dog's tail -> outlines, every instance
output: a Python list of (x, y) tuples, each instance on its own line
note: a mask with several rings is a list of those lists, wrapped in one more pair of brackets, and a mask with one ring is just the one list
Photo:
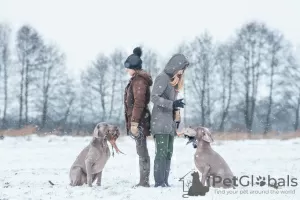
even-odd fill
[(49, 180), (48, 182), (53, 186), (54, 185), (56, 185), (51, 181)]

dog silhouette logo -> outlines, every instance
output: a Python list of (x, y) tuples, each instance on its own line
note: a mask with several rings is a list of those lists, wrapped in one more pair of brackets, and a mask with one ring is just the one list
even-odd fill
[[(209, 186), (205, 186), (200, 182), (200, 178), (199, 173), (194, 171), (194, 172), (190, 171), (187, 174), (178, 180), (183, 182), (183, 192), (186, 193), (182, 195), (183, 198), (187, 198), (190, 196), (205, 196), (206, 194), (209, 190)], [(185, 177), (191, 173), (192, 180), (185, 180)]]

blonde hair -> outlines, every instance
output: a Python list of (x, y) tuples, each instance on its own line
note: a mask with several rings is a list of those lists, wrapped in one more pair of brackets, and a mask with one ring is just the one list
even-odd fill
[(184, 86), (184, 83), (183, 70), (179, 70), (172, 78), (170, 83), (172, 83), (170, 84), (178, 90), (182, 90)]

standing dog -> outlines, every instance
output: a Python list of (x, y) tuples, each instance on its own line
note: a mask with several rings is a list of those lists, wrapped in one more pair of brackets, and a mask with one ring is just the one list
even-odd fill
[(92, 140), (89, 145), (82, 150), (71, 167), (69, 177), (70, 175), (70, 186), (80, 186), (87, 183), (90, 188), (93, 182), (97, 179), (97, 185), (99, 186), (101, 185), (102, 173), (104, 167), (111, 155), (110, 150), (108, 146), (107, 141), (111, 143), (112, 147), (115, 148), (117, 153), (123, 153), (117, 148), (116, 141), (120, 134), (118, 128), (118, 127), (103, 122), (97, 124), (94, 130)]
[[(191, 128), (191, 127), (184, 130), (184, 136), (189, 138), (188, 144), (193, 142), (193, 147), (197, 149), (194, 155), (194, 161), (197, 168), (202, 174), (201, 182), (204, 186), (206, 181), (210, 178), (209, 185), (217, 188), (219, 187), (228, 188), (232, 188), (233, 174), (231, 170), (225, 160), (216, 152), (212, 149), (210, 143), (214, 141), (210, 132), (207, 128), (201, 127)], [(230, 180), (224, 181), (224, 179), (230, 179), (231, 181), (229, 184), (228, 181)]]

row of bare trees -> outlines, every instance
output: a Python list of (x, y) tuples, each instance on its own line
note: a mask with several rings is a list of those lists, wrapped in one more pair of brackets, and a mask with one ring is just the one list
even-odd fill
[(189, 113), (194, 112), (190, 120), (203, 126), (214, 127), (216, 130), (223, 131), (228, 129), (233, 131), (242, 130), (249, 132), (257, 131), (266, 133), (272, 130), (285, 131), (294, 129), (298, 130), (300, 101), (299, 74), (299, 64), (296, 60), (297, 56), (293, 50), (292, 45), (286, 40), (281, 32), (271, 29), (264, 24), (259, 22), (252, 22), (244, 25), (227, 41), (221, 44), (214, 42), (212, 36), (208, 33), (204, 33), (189, 44), (184, 44), (179, 48), (192, 60), (192, 66), (188, 76), (189, 78), (186, 84), (188, 101), (190, 106), (187, 109)]
[[(75, 98), (71, 94), (72, 88), (70, 88), (72, 81), (68, 76), (65, 66), (65, 56), (57, 46), (51, 43), (47, 43), (37, 31), (32, 27), (28, 25), (22, 26), (16, 33), (16, 39), (12, 38), (12, 29), (6, 24), (0, 24), (0, 68), (3, 73), (0, 73), (1, 103), (1, 123), (0, 124), (2, 128), (15, 127), (20, 127), (38, 121), (41, 128), (46, 127), (49, 119), (57, 112), (62, 116), (62, 110), (59, 109), (61, 106), (66, 94), (69, 95), (68, 98)], [(57, 118), (51, 120), (56, 122)]]
[[(300, 83), (299, 60), (292, 46), (279, 30), (274, 30), (259, 22), (251, 22), (243, 25), (229, 40), (221, 43), (215, 42), (212, 36), (207, 31), (188, 43), (181, 44), (175, 53), (180, 52), (185, 54), (191, 63), (190, 68), (186, 71), (184, 96), (187, 105), (184, 114), (185, 125), (200, 125), (209, 127), (219, 131), (242, 131), (253, 132), (286, 131), (297, 130), (299, 125), (300, 97)], [(66, 56), (56, 45), (44, 39), (34, 28), (29, 25), (21, 26), (16, 32), (16, 37), (12, 38), (12, 31), (8, 25), (0, 24), (0, 128), (21, 127), (27, 124), (37, 124), (45, 130), (58, 128), (67, 133), (74, 131), (91, 130), (94, 124), (100, 121), (110, 121), (124, 126), (123, 97), (128, 78), (124, 70), (123, 63), (129, 53), (119, 49), (108, 55), (101, 53), (84, 69), (79, 77), (70, 77), (66, 65)], [(143, 68), (150, 73), (154, 79), (163, 68), (165, 63), (160, 63), (157, 53), (150, 49), (143, 47)]]

